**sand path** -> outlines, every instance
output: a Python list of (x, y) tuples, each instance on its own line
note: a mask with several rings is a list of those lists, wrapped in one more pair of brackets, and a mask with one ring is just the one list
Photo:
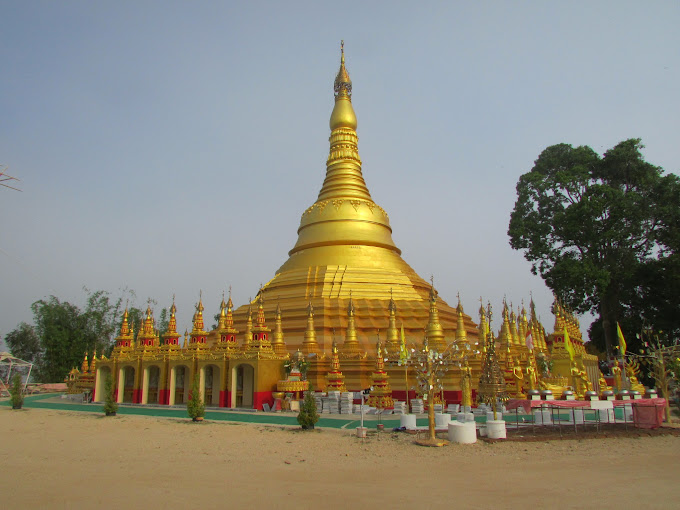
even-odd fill
[(454, 445), (443, 448), (414, 447), (411, 435), (386, 433), (363, 442), (348, 431), (323, 429), (307, 433), (276, 427), (209, 422), (197, 425), (185, 420), (135, 416), (108, 418), (95, 414), (34, 409), (17, 411), (4, 407), (0, 409), (0, 499), (3, 508), (243, 508), (301, 509), (312, 508), (454, 508), (458, 507), (533, 508), (673, 508), (680, 499), (680, 438), (674, 436), (538, 442)]

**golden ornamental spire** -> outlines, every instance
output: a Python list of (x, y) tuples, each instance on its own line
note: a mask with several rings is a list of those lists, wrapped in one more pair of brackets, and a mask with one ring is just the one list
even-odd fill
[(337, 345), (334, 338), (332, 345), (332, 351), (330, 369), (326, 376), (327, 384), (327, 391), (346, 391), (344, 380), (344, 376), (340, 369), (339, 355), (338, 352)]
[(202, 332), (204, 328), (203, 316), (202, 311), (204, 309), (201, 301), (200, 301), (196, 308), (196, 311), (193, 318), (193, 332), (195, 333)]
[(227, 319), (226, 314), (226, 308), (227, 306), (224, 299), (224, 294), (223, 292), (222, 300), (220, 306), (220, 310), (217, 329), (218, 331), (222, 331), (227, 329), (226, 320)]
[(464, 312), (462, 304), (460, 298), (460, 293), (457, 294), (458, 302), (456, 310), (457, 312), (457, 320), (456, 341), (460, 341), (464, 342), (467, 341), (467, 332), (464, 325)]
[(515, 345), (519, 345), (520, 341), (517, 321), (517, 317), (514, 311), (512, 303), (511, 302), (510, 308), (511, 312), (510, 313), (510, 328), (512, 343)]
[(128, 322), (128, 317), (129, 315), (127, 305), (123, 316), (123, 320), (121, 326), (120, 335), (121, 337), (125, 337), (129, 335), (130, 334), (130, 330)]
[(170, 317), (168, 323), (168, 329), (162, 336), (165, 345), (172, 345), (179, 346), (179, 339), (180, 335), (177, 331), (176, 311), (177, 311), (175, 303), (175, 297), (173, 294), (173, 300), (172, 304), (170, 308)]
[(95, 347), (93, 354), (92, 359), (91, 357), (90, 364), (88, 369), (88, 373), (89, 372), (94, 374), (96, 369), (96, 349)]
[(253, 326), (252, 317), (252, 306), (250, 303), (251, 300), (249, 298), (249, 304), (247, 313), (246, 330), (245, 328), (243, 348), (247, 349), (251, 341), (252, 337), (252, 330)]
[(482, 354), (486, 354), (486, 346), (487, 336), (489, 328), (488, 326), (486, 313), (483, 304), (483, 300), (480, 295), (480, 307), (479, 311), (480, 321), (478, 330), (479, 330), (478, 336), (480, 345), (480, 350)]
[(440, 322), (437, 301), (438, 293), (434, 287), (433, 278), (431, 278), (430, 301), (429, 319), (426, 330), (426, 336), (428, 340), (430, 348), (433, 348), (439, 352), (443, 352), (447, 348), (443, 328)]
[(310, 299), (307, 309), (308, 313), (307, 323), (307, 327), (304, 335), (304, 339), (302, 345), (302, 353), (307, 354), (318, 353), (318, 346), (316, 338), (316, 333), (314, 325), (314, 308)]
[(382, 349), (382, 343), (378, 338), (377, 346), (376, 367), (376, 371), (383, 371), (384, 369), (384, 359)]
[(229, 289), (229, 297), (227, 303), (227, 310), (225, 322), (227, 328), (233, 328), (234, 323), (233, 318), (233, 304), (231, 296), (231, 286)]
[[(405, 264), (399, 257), (401, 252), (394, 243), (387, 213), (373, 201), (363, 177), (358, 148), (357, 121), (351, 100), (352, 84), (345, 66), (343, 45), (340, 67), (334, 82), (334, 106), (330, 119), (330, 145), (325, 178), (316, 202), (303, 213), (298, 231), (298, 241), (289, 253), (290, 258), (276, 273), (294, 269), (305, 269), (310, 266), (308, 260), (327, 252), (334, 257), (341, 255), (343, 245), (359, 248), (354, 255), (365, 259), (367, 252), (374, 253), (381, 258), (381, 262), (402, 268)], [(343, 255), (340, 264), (347, 265), (347, 256)]]
[(128, 318), (129, 314), (127, 306), (124, 312), (119, 335), (115, 340), (116, 342), (116, 349), (130, 347), (132, 342), (134, 338), (134, 333), (130, 327)]
[(385, 351), (391, 353), (397, 353), (399, 350), (399, 332), (396, 323), (396, 317), (397, 307), (392, 295), (392, 289), (390, 289), (390, 300), (388, 305), (389, 317), (389, 325), (387, 331)]
[(272, 345), (274, 351), (278, 354), (286, 354), (286, 347), (284, 338), (284, 334), (282, 324), (282, 317), (280, 305), (278, 302), (275, 314), (275, 329), (273, 334)]
[[(346, 97), (351, 101), (352, 87), (352, 83), (345, 66), (344, 39), (341, 43), (341, 59), (340, 68), (336, 76), (334, 83), (334, 93), (336, 100), (340, 97)], [(352, 127), (356, 128), (356, 124)], [(332, 125), (330, 129), (333, 129)]]
[(258, 294), (258, 311), (257, 315), (256, 322), (257, 327), (261, 328), (265, 327), (264, 303), (262, 285)]
[(355, 322), (355, 312), (351, 289), (347, 310), (348, 323), (343, 346), (343, 354), (350, 354), (357, 355), (360, 351)]

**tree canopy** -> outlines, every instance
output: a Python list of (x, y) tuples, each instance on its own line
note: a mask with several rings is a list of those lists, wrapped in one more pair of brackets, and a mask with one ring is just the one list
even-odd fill
[(41, 350), (40, 340), (34, 328), (25, 322), (21, 322), (15, 329), (6, 335), (4, 340), (13, 356), (32, 363), (38, 363)]
[(641, 153), (643, 146), (640, 139), (629, 139), (619, 143), (600, 157), (591, 147), (560, 144), (546, 148), (539, 156), (530, 172), (521, 176), (517, 185), (517, 200), (511, 215), (508, 232), (512, 248), (524, 251), (525, 258), (532, 263), (532, 272), (541, 276), (551, 290), (577, 311), (599, 314), (606, 351), (611, 355), (615, 337), (616, 322), (625, 318), (658, 322), (662, 314), (671, 329), (680, 327), (676, 295), (680, 278), (678, 257), (680, 244), (680, 180), (673, 174), (664, 175), (663, 169), (646, 162)]
[[(91, 291), (84, 289), (86, 293), (84, 309), (54, 296), (34, 302), (31, 306), (34, 318), (34, 325), (21, 323), (4, 338), (13, 355), (34, 363), (39, 379), (46, 382), (62, 381), (71, 369), (80, 366), (86, 353), (110, 354), (116, 336), (120, 329), (122, 318), (123, 298), (127, 295), (134, 298), (134, 292), (124, 289), (120, 297), (114, 299), (107, 291)], [(129, 310), (129, 321), (135, 328), (135, 339), (144, 315), (141, 309), (131, 306)], [(167, 329), (168, 316), (165, 308), (160, 315), (160, 328)], [(149, 304), (156, 302), (149, 299)]]

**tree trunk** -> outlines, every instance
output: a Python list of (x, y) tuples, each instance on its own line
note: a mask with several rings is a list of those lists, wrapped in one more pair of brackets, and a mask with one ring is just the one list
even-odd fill
[(600, 315), (602, 319), (602, 324), (605, 342), (607, 360), (611, 360), (613, 357), (613, 323), (616, 317), (615, 310), (612, 305), (610, 296), (605, 295), (600, 298)]

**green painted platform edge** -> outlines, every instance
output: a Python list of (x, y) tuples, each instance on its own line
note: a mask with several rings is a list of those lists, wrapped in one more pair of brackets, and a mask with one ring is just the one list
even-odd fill
[[(206, 420), (299, 427), (296, 416), (292, 415), (287, 416), (268, 413), (240, 413), (232, 411), (217, 411), (207, 410), (205, 416)], [(24, 401), (24, 407), (29, 408), (95, 413), (104, 414), (103, 406), (99, 404), (87, 404), (44, 402), (44, 400), (57, 397), (61, 394), (28, 395)], [(129, 415), (150, 416), (164, 418), (189, 418), (184, 409), (119, 405), (118, 414), (123, 415)], [(320, 428), (353, 429), (360, 426), (360, 420), (354, 418), (350, 419), (344, 419), (339, 417), (330, 419), (321, 417), (315, 426)], [(372, 428), (379, 422), (388, 430), (401, 426), (400, 420), (391, 418), (383, 418), (380, 422), (374, 414), (365, 418), (364, 426)], [(507, 413), (502, 416), (503, 421), (514, 424), (518, 418), (522, 418), (521, 423), (530, 424), (535, 420), (533, 415)], [(623, 408), (614, 408), (615, 418), (619, 420), (623, 420)], [(422, 427), (427, 426), (427, 418), (419, 418), (416, 425)], [(476, 416), (475, 421), (482, 424), (486, 423), (486, 416)], [(555, 411), (554, 416), (561, 415), (567, 417), (572, 413), (565, 411)], [(2, 400), (0, 404), (7, 407), (11, 406), (10, 400)], [(584, 410), (593, 413), (597, 410)]]
[[(289, 416), (250, 412), (246, 413), (240, 413), (232, 411), (216, 411), (206, 410), (205, 420), (287, 426), (299, 426), (295, 415)], [(57, 397), (61, 394), (28, 395), (24, 400), (24, 408), (48, 409), (65, 411), (84, 412), (104, 414), (103, 405), (99, 404), (58, 403), (54, 402), (43, 402), (48, 399)], [(170, 408), (131, 406), (119, 404), (117, 415), (129, 415), (150, 416), (164, 418), (184, 418), (189, 419), (186, 410)], [(360, 421), (354, 418), (350, 419), (334, 418), (330, 419), (321, 417), (315, 426), (322, 428), (351, 429), (360, 426)], [(385, 429), (391, 429), (400, 426), (400, 421), (393, 419), (382, 419)], [(365, 426), (374, 427), (379, 421), (374, 416), (365, 420)], [(8, 400), (0, 402), (4, 406), (12, 406)], [(418, 420), (422, 426), (427, 426), (426, 420)]]

